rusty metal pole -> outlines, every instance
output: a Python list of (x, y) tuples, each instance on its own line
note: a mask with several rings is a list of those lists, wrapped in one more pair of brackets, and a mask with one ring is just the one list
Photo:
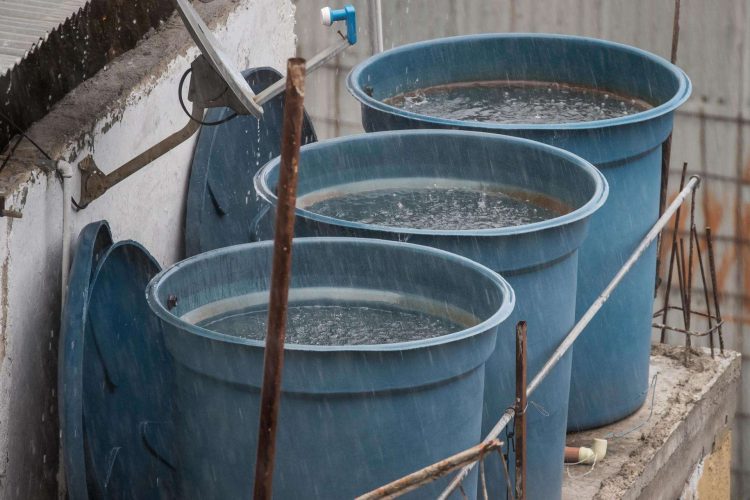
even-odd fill
[(275, 451), (275, 441), (280, 401), (289, 286), (291, 277), (291, 258), (295, 213), (299, 154), (302, 138), (305, 67), (305, 59), (292, 58), (287, 61), (287, 71), (281, 149), (281, 160), (278, 187), (278, 195), (268, 317), (268, 327), (265, 345), (263, 376), (253, 498), (257, 500), (270, 500), (272, 496), (272, 485)]
[[(669, 174), (669, 169), (671, 157), (672, 134), (671, 131), (669, 135), (662, 145), (661, 181), (660, 196), (659, 215), (662, 215), (666, 206)], [(673, 22), (670, 61), (673, 65), (676, 63), (680, 29), (680, 0), (675, 0)], [(656, 284), (654, 294), (655, 297), (660, 286), (661, 260), (661, 251), (662, 239), (660, 235), (657, 241)], [(661, 341), (663, 344), (664, 340), (662, 337)]]
[[(712, 291), (717, 322), (721, 325), (722, 321), (720, 306), (718, 286), (713, 246), (712, 232), (710, 227), (706, 227), (706, 236), (709, 264), (709, 268), (712, 285)], [(719, 339), (720, 349), (720, 353), (724, 355), (724, 344), (721, 326), (717, 327)]]
[(515, 452), (515, 500), (526, 500), (526, 461), (527, 421), (526, 417), (527, 403), (527, 325), (525, 321), (519, 321), (516, 326), (516, 406), (514, 424)]

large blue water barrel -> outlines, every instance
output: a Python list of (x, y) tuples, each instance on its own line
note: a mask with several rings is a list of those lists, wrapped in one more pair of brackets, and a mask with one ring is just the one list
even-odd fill
[[(485, 362), (495, 347), (497, 328), (514, 309), (514, 292), (498, 274), (459, 255), (411, 244), (362, 239), (303, 238), (294, 240), (289, 310), (357, 307), (362, 313), (385, 312), (389, 327), (405, 315), (416, 314), (455, 325), (447, 334), (391, 343), (342, 345), (346, 341), (309, 345), (293, 343), (287, 335), (274, 476), (274, 499), (349, 499), (480, 442)], [(241, 333), (228, 327), (211, 329), (212, 318), (249, 318), (256, 313), (265, 319), (273, 249), (270, 241), (222, 248), (189, 258), (158, 274), (148, 286), (147, 296), (151, 309), (164, 322), (166, 345), (176, 364), (176, 397), (174, 441), (180, 498), (212, 499), (250, 498), (252, 493), (264, 351), (262, 328)], [(414, 498), (434, 498), (447, 483), (444, 479), (419, 490)], [(320, 324), (310, 324), (301, 330), (321, 331)]]
[[(598, 39), (557, 35), (529, 34), (488, 34), (434, 40), (399, 47), (375, 56), (357, 66), (346, 80), (350, 92), (362, 103), (362, 122), (367, 131), (419, 128), (450, 128), (507, 134), (533, 139), (566, 149), (592, 162), (603, 172), (611, 188), (607, 203), (591, 220), (591, 236), (580, 249), (576, 316), (582, 315), (608, 283), (659, 216), (661, 145), (672, 130), (674, 110), (690, 96), (690, 81), (680, 69), (661, 58), (637, 48)], [(648, 369), (655, 274), (656, 250), (653, 244), (636, 264), (577, 341), (574, 351), (569, 418), (570, 429), (583, 429), (608, 424), (634, 412), (644, 403), (648, 388)], [(610, 92), (645, 101), (651, 108), (628, 116), (586, 122), (511, 124), (443, 119), (407, 111), (384, 103), (382, 99), (401, 93), (437, 85), (478, 81), (522, 81), (555, 82)]]
[[(333, 217), (302, 208), (297, 209), (297, 235), (356, 236), (406, 241), (448, 250), (472, 259), (502, 274), (516, 291), (516, 308), (510, 319), (501, 326), (496, 348), (486, 365), (483, 433), (487, 433), (508, 406), (513, 404), (515, 387), (514, 356), (514, 325), (519, 320), (527, 320), (529, 377), (534, 376), (573, 325), (575, 312), (577, 249), (587, 234), (589, 217), (606, 201), (607, 185), (603, 177), (591, 164), (572, 154), (537, 142), (483, 133), (435, 130), (373, 133), (347, 137), (306, 146), (301, 149), (298, 200), (303, 204), (308, 200), (336, 198), (341, 193), (377, 191), (381, 189), (397, 191), (435, 187), (491, 191), (496, 187), (524, 193), (531, 198), (544, 197), (569, 208), (568, 214), (523, 225), (470, 230), (391, 227)], [(571, 356), (566, 356), (530, 398), (544, 410), (529, 409), (528, 438), (529, 498), (557, 499), (561, 492)], [(274, 205), (279, 159), (269, 162), (255, 177), (255, 187), (261, 196)], [(491, 499), (504, 496), (504, 482), (500, 459), (493, 455), (486, 460)], [(418, 215), (431, 207), (404, 206), (404, 210), (412, 210)], [(374, 215), (375, 205), (366, 204), (365, 216)], [(469, 206), (456, 206), (453, 210), (460, 215)], [(407, 195), (394, 199), (393, 204), (408, 199)]]

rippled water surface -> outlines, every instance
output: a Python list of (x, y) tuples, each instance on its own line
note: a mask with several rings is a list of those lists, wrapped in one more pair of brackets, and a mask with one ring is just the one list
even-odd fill
[(487, 187), (460, 185), (453, 187), (444, 186), (422, 187), (395, 187), (382, 189), (359, 189), (343, 186), (335, 192), (315, 194), (299, 198), (298, 205), (314, 213), (354, 222), (394, 227), (439, 230), (469, 230), (497, 228), (527, 224), (555, 218), (571, 210), (567, 207), (552, 199), (537, 193), (507, 189), (495, 186)]
[(385, 103), (411, 112), (448, 119), (511, 124), (532, 123), (564, 123), (594, 121), (624, 116), (648, 110), (651, 106), (644, 101), (589, 88), (542, 82), (484, 81), (435, 86), (408, 92), (385, 99)]
[[(441, 317), (384, 306), (367, 304), (344, 304), (329, 305), (291, 305), (288, 310), (288, 321), (286, 335), (286, 343), (313, 345), (341, 345), (376, 344), (411, 341), (440, 336), (463, 330), (465, 327)], [(200, 322), (199, 326), (221, 333), (248, 339), (261, 340), (265, 338), (267, 326), (267, 310), (257, 308), (232, 312)]]

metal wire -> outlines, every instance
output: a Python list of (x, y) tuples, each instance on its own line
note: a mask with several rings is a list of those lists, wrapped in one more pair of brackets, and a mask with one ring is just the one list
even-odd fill
[(0, 116), (3, 120), (14, 128), (20, 134), (25, 138), (33, 145), (37, 148), (46, 159), (51, 161), (52, 159), (48, 153), (43, 149), (33, 140), (18, 126), (10, 119), (4, 113), (0, 112)]

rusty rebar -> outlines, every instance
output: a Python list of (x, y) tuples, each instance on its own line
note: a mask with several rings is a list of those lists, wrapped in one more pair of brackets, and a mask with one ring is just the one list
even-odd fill
[[(706, 236), (709, 264), (709, 268), (712, 284), (712, 291), (714, 302), (714, 307), (718, 323), (721, 324), (722, 322), (718, 292), (718, 282), (716, 276), (715, 260), (713, 246), (712, 232), (710, 227), (706, 227)], [(719, 326), (718, 331), (720, 348), (720, 352), (723, 356), (724, 350), (724, 342), (721, 328)]]
[[(668, 189), (669, 172), (669, 168), (671, 157), (672, 131), (662, 145), (661, 174), (660, 200), (659, 209), (659, 216), (662, 215), (665, 207)], [(671, 55), (670, 59), (672, 64), (676, 64), (680, 27), (679, 21), (680, 17), (680, 0), (675, 0), (672, 32)], [(656, 284), (654, 292), (654, 298), (657, 295), (658, 289), (661, 284), (660, 280), (661, 266), (661, 254), (662, 238), (660, 234), (657, 240)], [(664, 342), (663, 338), (660, 342)]]
[[(689, 241), (689, 246), (687, 262), (686, 301), (688, 322), (692, 320), (691, 316), (692, 306), (692, 293), (693, 271), (693, 261), (694, 241), (691, 234), (690, 236)], [(689, 226), (690, 228), (694, 227), (695, 215), (695, 203), (696, 191), (694, 190), (691, 196), (691, 202)], [(686, 352), (685, 357), (687, 366), (687, 360), (692, 343), (691, 336), (687, 335), (685, 338), (685, 344)], [(685, 329), (690, 330), (690, 323), (688, 323)]]
[[(689, 249), (687, 263), (687, 289), (686, 289), (688, 304), (688, 313), (692, 305), (692, 285), (693, 275), (692, 271), (693, 267), (693, 260), (694, 240), (689, 233)], [(689, 225), (689, 229), (695, 226), (695, 201), (696, 191), (692, 191), (691, 206)]]
[[(685, 288), (687, 279), (685, 265), (685, 258), (684, 239), (680, 237), (679, 242), (677, 265), (682, 308), (684, 326), (687, 331), (690, 327), (690, 318), (689, 307), (687, 303), (687, 292)], [(684, 355), (684, 361), (686, 367), (688, 365), (689, 349), (690, 345), (689, 336), (686, 336), (686, 343)]]
[[(669, 137), (662, 143), (661, 174), (660, 201), (659, 202), (659, 216), (663, 213), (664, 208), (666, 204), (669, 180), (669, 169), (671, 158), (671, 145), (672, 135), (670, 131)], [(663, 242), (663, 236), (660, 234), (657, 240), (656, 278), (654, 292), (654, 297), (656, 297), (661, 284), (661, 270), (662, 264), (661, 249)]]
[(708, 284), (706, 277), (702, 253), (696, 227), (693, 225), (691, 229), (692, 234), (695, 241), (697, 258), (698, 258), (699, 267), (706, 306), (709, 330), (710, 334), (709, 339), (710, 349), (712, 359), (714, 356), (714, 334), (713, 323), (711, 313), (711, 308), (708, 291)]
[(701, 331), (688, 330), (681, 328), (673, 326), (660, 324), (661, 323), (653, 323), (652, 326), (658, 328), (664, 328), (670, 331), (672, 331), (695, 337), (702, 337), (711, 335), (713, 332), (717, 331), (720, 326), (723, 325), (723, 321), (722, 323), (718, 323), (707, 330)]
[(438, 479), (456, 469), (471, 463), (482, 460), (485, 455), (495, 450), (500, 450), (503, 444), (500, 440), (494, 439), (474, 446), (433, 464), (360, 496), (356, 500), (390, 499), (398, 497), (423, 485)]
[[(691, 314), (697, 315), (703, 317), (707, 317), (707, 313), (705, 313), (698, 311), (693, 310)], [(659, 310), (654, 312), (653, 317), (656, 317), (660, 315), (664, 311), (661, 309)], [(668, 307), (672, 310), (677, 310), (682, 311), (682, 308), (678, 306), (670, 306)], [(716, 319), (716, 316), (712, 316), (713, 319)]]
[[(674, 265), (677, 254), (677, 239), (679, 230), (681, 207), (676, 210), (675, 217), (674, 228), (672, 238), (672, 248), (670, 256), (670, 261), (667, 279), (667, 286), (664, 298), (664, 313), (662, 319), (662, 323), (667, 324), (670, 298)], [(680, 193), (684, 188), (687, 170), (687, 162), (684, 162), (680, 182)], [(663, 343), (666, 341), (666, 332), (663, 328), (660, 334), (660, 342)]]
[(289, 288), (291, 277), (292, 244), (294, 229), (299, 152), (302, 141), (302, 128), (304, 108), (305, 59), (292, 58), (287, 61), (287, 73), (282, 132), (280, 168), (278, 186), (278, 199), (276, 212), (275, 231), (267, 329), (264, 354), (263, 381), (261, 392), (260, 414), (253, 500), (270, 500), (272, 496), (272, 482), (276, 445), (275, 440), (279, 413)]
[(525, 500), (526, 494), (527, 414), (526, 416), (527, 402), (526, 388), (527, 384), (527, 325), (525, 321), (519, 321), (516, 326), (516, 393), (514, 427), (515, 451), (515, 500)]
[(680, 10), (681, 0), (675, 0), (674, 14), (673, 19), (673, 27), (672, 36), (671, 51), (670, 60), (672, 64), (675, 64), (677, 59), (677, 52), (679, 39), (680, 29)]

